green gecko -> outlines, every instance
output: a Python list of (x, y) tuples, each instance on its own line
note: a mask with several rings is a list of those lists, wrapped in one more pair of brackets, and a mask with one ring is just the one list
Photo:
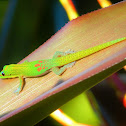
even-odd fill
[(21, 64), (15, 64), (5, 65), (0, 73), (0, 78), (14, 78), (18, 77), (20, 81), (19, 87), (14, 91), (17, 95), (18, 94), (22, 91), (24, 83), (24, 78), (29, 77), (36, 77), (44, 75), (51, 71), (53, 71), (55, 74), (60, 75), (68, 68), (72, 67), (75, 63), (75, 61), (76, 61), (90, 55), (108, 47), (122, 41), (126, 39), (126, 37), (122, 37), (124, 38), (121, 38), (108, 42), (92, 47), (88, 49), (76, 52), (74, 52), (70, 50), (66, 52), (58, 52), (60, 51), (55, 52), (55, 53), (52, 59), (39, 60), (35, 61), (29, 62), (28, 61)]

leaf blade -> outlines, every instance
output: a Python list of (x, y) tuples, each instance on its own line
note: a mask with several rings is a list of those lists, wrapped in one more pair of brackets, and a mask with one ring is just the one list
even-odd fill
[[(26, 84), (24, 89), (22, 93), (18, 96), (16, 96), (12, 93), (15, 87), (15, 85), (18, 86), (19, 81), (18, 79), (10, 80), (11, 79), (5, 80), (0, 80), (0, 85), (1, 99), (2, 103), (0, 104), (1, 108), (1, 115), (6, 114), (2, 116), (0, 121), (7, 119), (3, 124), (9, 123), (17, 123), (12, 120), (18, 120), (18, 125), (21, 120), (22, 123), (25, 122), (25, 124), (33, 124), (41, 119), (45, 117), (51, 112), (56, 109), (69, 100), (84, 91), (92, 87), (93, 85), (92, 83), (96, 84), (101, 80), (116, 71), (120, 69), (126, 64), (124, 59), (126, 54), (126, 49), (125, 51), (126, 46), (125, 41), (122, 42), (117, 44), (113, 46), (99, 52), (83, 59), (77, 62), (73, 68), (69, 69), (60, 77), (55, 75), (56, 74), (51, 73), (41, 78), (31, 78), (26, 79)], [(77, 51), (88, 48), (92, 46), (92, 43), (95, 47), (95, 45), (126, 36), (125, 35), (125, 30), (126, 26), (125, 23), (126, 19), (125, 14), (126, 6), (126, 2), (123, 2), (107, 8), (96, 11), (80, 17), (70, 22), (66, 25), (57, 33), (43, 45), (41, 46), (31, 54), (23, 60), (21, 62), (25, 60), (31, 61), (41, 59), (51, 58), (55, 51), (66, 51), (70, 48), (73, 50)], [(82, 80), (86, 83), (86, 87), (83, 83), (75, 84)], [(116, 15), (118, 14), (122, 15), (118, 18), (113, 18), (118, 16)], [(31, 117), (31, 111), (36, 116)], [(106, 74), (104, 73), (104, 69), (109, 73)], [(64, 100), (60, 99), (64, 96)], [(97, 26), (102, 23), (103, 25)], [(68, 93), (72, 91), (72, 94)], [(86, 64), (87, 60), (89, 62)], [(104, 74), (102, 76), (102, 71)], [(111, 67), (108, 69), (106, 68)]]

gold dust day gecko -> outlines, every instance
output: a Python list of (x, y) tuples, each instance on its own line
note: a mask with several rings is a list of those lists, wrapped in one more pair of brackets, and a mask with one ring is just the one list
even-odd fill
[(68, 68), (72, 67), (75, 63), (75, 61), (76, 61), (90, 55), (108, 47), (124, 40), (126, 40), (126, 37), (122, 37), (124, 38), (121, 38), (108, 42), (92, 47), (88, 49), (76, 52), (74, 52), (70, 50), (66, 52), (58, 52), (60, 51), (55, 52), (55, 53), (52, 59), (48, 59), (40, 60), (29, 62), (27, 61), (21, 64), (15, 64), (5, 65), (0, 73), (0, 78), (14, 78), (18, 77), (20, 81), (19, 87), (14, 92), (17, 94), (19, 94), (22, 90), (24, 83), (23, 79), (27, 77), (36, 77), (44, 75), (52, 70), (55, 74), (60, 75)]

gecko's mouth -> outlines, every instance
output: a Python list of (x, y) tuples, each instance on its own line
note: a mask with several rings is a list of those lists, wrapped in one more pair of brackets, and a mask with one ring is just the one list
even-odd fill
[(2, 76), (4, 75), (0, 75), (0, 78), (4, 79), (5, 77), (5, 79), (10, 78), (12, 78), (10, 76), (6, 75)]
[(0, 76), (3, 76), (1, 72), (0, 71)]

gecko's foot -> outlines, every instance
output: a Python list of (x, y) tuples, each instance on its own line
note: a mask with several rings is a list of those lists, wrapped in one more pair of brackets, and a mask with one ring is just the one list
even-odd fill
[(72, 54), (70, 53), (74, 53), (76, 52), (70, 49), (64, 53), (66, 54), (64, 55)]
[(66, 68), (70, 68), (74, 66), (76, 62), (76, 61), (73, 62), (66, 65)]
[(25, 60), (24, 63), (27, 63), (28, 61), (29, 60)]
[(13, 92), (18, 95), (21, 91), (21, 90), (22, 89), (18, 88)]

